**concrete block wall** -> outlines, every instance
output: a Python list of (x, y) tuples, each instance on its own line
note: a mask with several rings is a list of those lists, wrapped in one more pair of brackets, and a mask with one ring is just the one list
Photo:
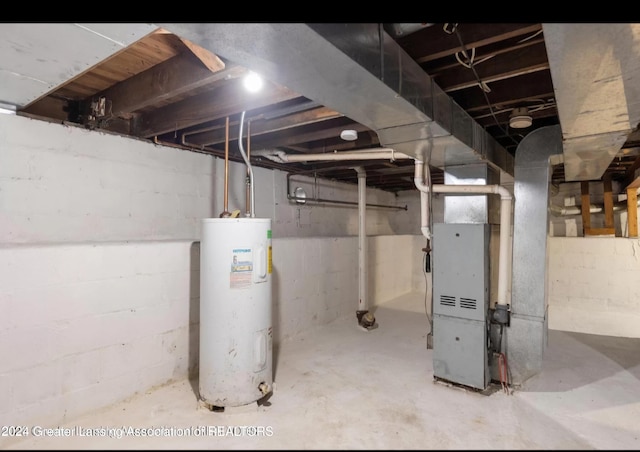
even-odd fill
[[(358, 241), (356, 237), (337, 237), (333, 238), (285, 238), (273, 240), (273, 268), (274, 334), (279, 340), (290, 338), (307, 329), (326, 324), (344, 315), (353, 315), (355, 327), (359, 299), (358, 282), (359, 278)], [(367, 277), (367, 307), (375, 313), (376, 307), (397, 296), (413, 291), (424, 290), (424, 280), (418, 285), (421, 277), (422, 237), (411, 235), (395, 236), (376, 236), (368, 238), (369, 258)]]
[(626, 337), (640, 337), (640, 277), (640, 240), (621, 237), (549, 237), (548, 242), (548, 272), (549, 328), (553, 329), (603, 335)]
[(206, 155), (174, 150), (136, 140), (14, 116), (0, 115), (0, 178), (2, 185), (0, 196), (0, 237), (2, 243), (48, 243), (94, 241), (192, 239), (199, 236), (200, 221), (203, 216), (212, 214), (214, 197), (213, 187), (214, 159)]
[[(637, 326), (640, 322), (640, 280), (637, 276), (640, 272), (640, 248), (638, 239), (628, 237), (626, 194), (615, 180), (612, 185), (614, 201), (626, 208), (614, 211), (614, 222), (616, 236), (596, 236), (584, 237), (581, 215), (550, 215), (548, 247), (548, 276), (549, 328), (586, 333), (626, 337), (640, 337), (640, 331)], [(558, 191), (551, 198), (550, 202), (560, 207), (581, 205), (581, 182), (560, 184)], [(603, 183), (589, 183), (591, 203), (603, 207)], [(591, 213), (591, 227), (604, 227), (604, 213)]]
[(199, 307), (199, 255), (192, 241), (139, 241), (134, 243), (70, 244), (7, 247), (0, 249), (0, 310), (3, 314), (0, 323), (0, 422), (4, 425), (41, 421), (57, 423), (172, 380), (180, 379), (197, 370)]
[[(199, 312), (199, 243), (201, 218), (217, 217), (223, 208), (224, 162), (210, 156), (103, 133), (16, 116), (0, 115), (0, 313), (0, 420), (3, 425), (19, 423), (53, 425), (175, 379), (184, 378), (197, 371)], [(285, 197), (286, 173), (254, 167), (256, 190), (256, 216), (270, 216), (274, 225), (274, 298), (279, 314), (275, 342), (357, 309), (357, 207), (291, 205)], [(408, 211), (373, 209), (367, 213), (370, 254), (369, 280), (374, 304), (417, 288), (422, 276), (416, 263), (422, 256), (417, 193), (395, 195), (369, 188), (368, 202), (410, 204)], [(245, 210), (244, 166), (231, 162), (229, 209)], [(357, 201), (357, 185), (331, 182), (321, 189), (329, 194)]]
[(201, 218), (212, 215), (215, 200), (213, 187), (215, 160), (209, 156), (162, 147), (138, 140), (15, 116), (0, 115), (0, 313), (0, 399), (0, 420), (4, 426), (19, 422), (47, 421), (53, 424), (194, 372), (197, 363), (199, 266), (197, 247)]

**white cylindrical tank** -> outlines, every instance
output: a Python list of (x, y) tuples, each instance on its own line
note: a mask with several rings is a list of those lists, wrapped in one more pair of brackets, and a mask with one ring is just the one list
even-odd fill
[(271, 219), (255, 218), (209, 218), (202, 220), (202, 233), (200, 249), (200, 339), (199, 362), (199, 390), (201, 400), (212, 406), (221, 407), (246, 405), (259, 400), (272, 391), (272, 284)]

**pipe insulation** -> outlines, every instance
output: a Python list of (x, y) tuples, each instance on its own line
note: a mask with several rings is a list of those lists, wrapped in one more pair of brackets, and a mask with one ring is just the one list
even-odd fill
[[(424, 182), (424, 162), (415, 159), (415, 170), (414, 183), (419, 190), (424, 193), (440, 193), (464, 195), (469, 194), (496, 194), (501, 196), (500, 221), (499, 254), (498, 287), (498, 304), (504, 306), (508, 305), (508, 291), (509, 271), (511, 260), (511, 251), (510, 240), (512, 203), (513, 197), (507, 189), (499, 185), (453, 185), (435, 184), (430, 186)], [(431, 234), (429, 228), (428, 206), (424, 206), (426, 198), (422, 197), (422, 231), (426, 238), (430, 240)]]

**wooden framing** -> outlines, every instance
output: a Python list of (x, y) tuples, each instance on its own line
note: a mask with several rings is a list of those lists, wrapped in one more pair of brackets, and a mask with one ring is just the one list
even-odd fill
[(613, 208), (613, 199), (611, 177), (606, 174), (603, 180), (604, 188), (604, 202), (605, 226), (602, 228), (591, 228), (591, 222), (589, 181), (581, 181), (581, 212), (583, 224), (583, 236), (606, 235), (615, 235), (615, 230)]
[(629, 187), (626, 189), (627, 197), (627, 212), (628, 234), (628, 238), (634, 238), (638, 237), (638, 220), (637, 213), (638, 215), (637, 194), (638, 188)]

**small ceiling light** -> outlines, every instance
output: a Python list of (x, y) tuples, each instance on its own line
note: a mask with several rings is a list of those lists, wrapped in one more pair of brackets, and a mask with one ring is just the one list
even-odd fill
[(358, 137), (357, 130), (348, 129), (347, 130), (343, 130), (340, 134), (340, 136), (343, 140), (348, 141), (353, 141), (357, 139)]
[(257, 74), (253, 72), (249, 72), (244, 78), (244, 86), (248, 91), (253, 93), (257, 92), (261, 89), (263, 85), (263, 81), (261, 77)]
[(529, 112), (527, 107), (522, 107), (520, 108), (514, 108), (509, 118), (509, 127), (516, 129), (520, 129), (530, 127), (532, 124), (532, 118)]

